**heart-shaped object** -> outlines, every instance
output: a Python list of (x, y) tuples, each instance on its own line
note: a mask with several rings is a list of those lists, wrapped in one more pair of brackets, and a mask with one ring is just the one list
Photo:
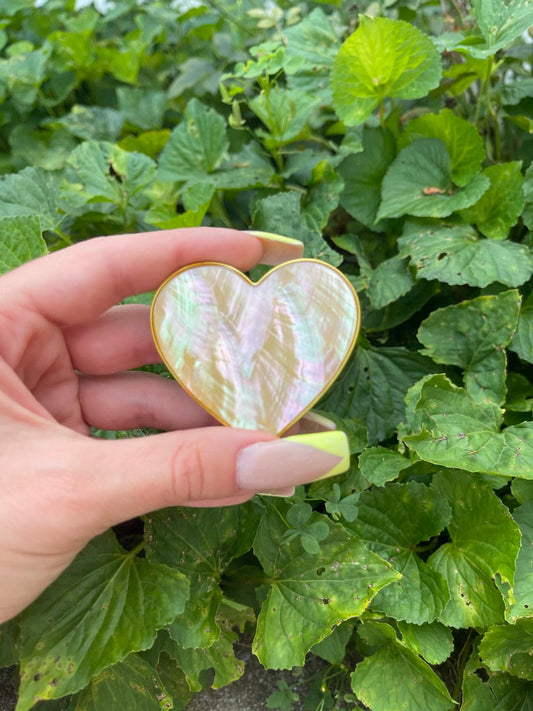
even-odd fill
[(175, 273), (162, 285), (154, 297), (151, 313), (152, 332), (157, 347), (167, 367), (186, 391), (223, 424), (281, 434), (300, 418), (324, 393), (342, 369), (354, 347), (360, 324), (360, 311), (357, 296), (349, 281), (334, 267), (315, 259), (301, 259), (276, 266), (255, 284), (233, 267), (217, 263), (201, 263), (188, 266)]

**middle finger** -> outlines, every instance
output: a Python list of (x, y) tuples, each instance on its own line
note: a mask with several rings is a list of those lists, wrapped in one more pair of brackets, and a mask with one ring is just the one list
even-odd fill
[(160, 363), (161, 359), (154, 344), (150, 327), (150, 306), (138, 304), (114, 306), (97, 319), (83, 324), (65, 328), (63, 332), (74, 370), (90, 375), (102, 375), (120, 372), (151, 363)]

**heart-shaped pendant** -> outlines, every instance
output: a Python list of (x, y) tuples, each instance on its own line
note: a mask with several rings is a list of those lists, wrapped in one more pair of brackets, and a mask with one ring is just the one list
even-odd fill
[(355, 345), (360, 323), (359, 303), (354, 289), (341, 272), (326, 263), (312, 259), (299, 259), (273, 268), (256, 284), (233, 267), (217, 263), (201, 263), (188, 266), (173, 274), (158, 290), (152, 303), (151, 320), (153, 337), (164, 362), (181, 386), (220, 422), (226, 425), (281, 434), (294, 424), (325, 392), (340, 372)]

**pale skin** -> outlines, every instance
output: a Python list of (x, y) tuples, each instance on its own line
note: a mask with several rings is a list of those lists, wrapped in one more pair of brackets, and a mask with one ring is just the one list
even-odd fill
[[(261, 261), (264, 247), (258, 238), (232, 230), (198, 228), (94, 239), (31, 262), (0, 278), (0, 576), (0, 623), (16, 615), (41, 593), (68, 565), (89, 540), (116, 523), (171, 505), (208, 506), (235, 504), (247, 500), (254, 493), (240, 489), (235, 482), (235, 461), (240, 450), (252, 443), (274, 439), (270, 434), (213, 426), (215, 422), (172, 381), (147, 373), (126, 371), (160, 360), (151, 336), (148, 307), (137, 305), (115, 305), (127, 296), (153, 290), (173, 272), (187, 264), (205, 260), (225, 262), (245, 271)], [(168, 432), (150, 437), (115, 441), (99, 440), (89, 436), (91, 426), (104, 429), (157, 428)]]

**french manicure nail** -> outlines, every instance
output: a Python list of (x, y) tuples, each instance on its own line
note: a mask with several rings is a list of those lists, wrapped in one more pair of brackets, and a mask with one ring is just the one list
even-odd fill
[(253, 444), (241, 450), (237, 458), (236, 481), (241, 489), (256, 491), (269, 491), (293, 486), (340, 474), (349, 468), (349, 456), (348, 439), (344, 432), (337, 430), (335, 431), (291, 436), (281, 439)]
[(292, 497), (295, 492), (295, 486), (291, 486), (281, 489), (273, 489), (268, 491), (257, 492), (264, 496), (281, 497)]
[(335, 423), (330, 419), (311, 410), (302, 417), (302, 425), (305, 432), (310, 433), (325, 431), (332, 431), (336, 429)]
[(246, 232), (257, 238), (261, 241), (263, 248), (263, 256), (260, 263), (274, 266), (293, 259), (301, 258), (303, 254), (304, 246), (301, 241), (272, 233), (259, 231), (247, 230)]

